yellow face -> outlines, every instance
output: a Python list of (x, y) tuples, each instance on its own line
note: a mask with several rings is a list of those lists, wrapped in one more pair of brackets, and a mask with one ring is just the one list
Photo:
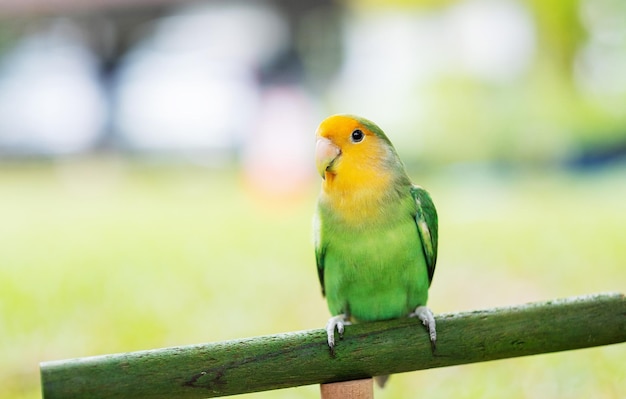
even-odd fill
[(317, 129), (316, 160), (317, 169), (324, 180), (324, 185), (327, 189), (330, 185), (341, 191), (358, 189), (368, 187), (373, 189), (380, 188), (389, 181), (389, 174), (385, 167), (386, 162), (392, 154), (387, 143), (364, 125), (357, 120), (347, 115), (335, 115), (324, 120)]

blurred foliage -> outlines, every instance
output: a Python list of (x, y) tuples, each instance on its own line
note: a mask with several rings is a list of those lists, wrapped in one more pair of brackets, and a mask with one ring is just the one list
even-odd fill
[[(407, 81), (413, 92), (410, 98), (386, 98), (385, 93), (377, 93), (395, 108), (402, 107), (403, 120), (395, 124), (389, 123), (401, 137), (395, 140), (404, 158), (432, 165), (473, 162), (528, 164), (565, 163), (589, 151), (602, 151), (608, 146), (626, 142), (626, 90), (619, 73), (626, 64), (626, 29), (618, 21), (626, 19), (626, 9), (621, 2), (605, 0), (599, 2), (585, 1), (546, 2), (538, 0), (530, 2), (504, 2), (518, 5), (520, 14), (528, 14), (533, 43), (530, 63), (518, 77), (503, 81), (473, 74), (449, 61), (442, 66), (442, 70), (429, 77), (428, 83)], [(477, 6), (482, 13), (488, 4), (499, 4), (503, 2), (485, 0), (432, 2), (428, 0), (401, 0), (390, 2), (371, 0), (347, 1), (354, 15), (372, 13), (413, 12), (418, 25), (420, 18), (432, 17), (442, 36), (456, 33), (444, 27), (455, 23), (448, 20), (450, 9)], [(586, 59), (589, 42), (595, 45), (598, 37), (610, 43), (595, 48)], [(488, 54), (492, 44), (486, 36), (483, 51)], [(463, 39), (459, 36), (456, 41), (445, 43), (450, 47)], [(420, 55), (425, 58), (438, 55), (434, 52)], [(460, 51), (443, 48), (439, 51)], [(484, 15), (485, 23), (492, 22)]]
[(577, 53), (585, 36), (585, 32), (580, 24), (580, 11), (581, 1), (577, 0), (553, 2), (547, 2), (539, 0), (529, 1), (534, 17), (540, 39), (538, 42), (540, 57), (551, 60), (559, 70), (566, 72), (565, 77), (572, 79), (572, 70)]
[[(140, 163), (109, 159), (91, 159), (35, 164), (3, 164), (0, 168), (0, 356), (0, 398), (39, 398), (38, 362), (44, 361), (229, 339), (322, 327), (329, 315), (318, 286), (311, 241), (310, 222), (318, 186), (317, 181), (294, 200), (259, 198), (236, 170), (212, 170), (185, 165)], [(415, 180), (430, 190), (440, 213), (440, 256), (429, 303), (437, 313), (507, 305), (603, 291), (623, 291), (626, 286), (625, 257), (626, 187), (623, 183), (624, 169), (608, 170), (601, 174), (513, 173), (492, 174), (462, 166), (433, 174), (413, 173)], [(626, 346), (622, 345), (396, 375), (384, 390), (375, 393), (380, 399), (420, 395), (431, 398), (486, 398), (587, 397), (620, 398), (626, 394), (623, 362)], [(318, 398), (318, 387), (313, 386), (244, 396), (252, 398)]]

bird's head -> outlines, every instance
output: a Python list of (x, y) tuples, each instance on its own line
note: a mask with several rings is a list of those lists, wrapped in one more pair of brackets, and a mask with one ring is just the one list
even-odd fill
[(333, 179), (338, 175), (354, 181), (372, 178), (377, 174), (384, 173), (386, 167), (398, 164), (399, 160), (391, 143), (387, 137), (377, 125), (366, 119), (351, 115), (333, 115), (324, 120), (319, 126), (316, 133), (317, 140), (316, 147), (316, 166), (322, 178), (326, 180)]

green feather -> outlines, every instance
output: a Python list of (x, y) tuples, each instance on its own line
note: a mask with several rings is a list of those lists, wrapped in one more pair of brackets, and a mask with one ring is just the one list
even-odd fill
[(425, 257), (427, 265), (429, 278), (429, 283), (431, 283), (434, 275), (437, 257), (438, 239), (438, 216), (433, 202), (429, 194), (426, 190), (419, 186), (414, 185), (411, 189), (411, 194), (416, 204), (416, 214), (415, 218)]

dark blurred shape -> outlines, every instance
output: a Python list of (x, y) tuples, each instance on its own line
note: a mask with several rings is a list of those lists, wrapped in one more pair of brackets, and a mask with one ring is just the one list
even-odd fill
[(180, 0), (91, 0), (87, 1), (79, 0), (2, 0), (0, 3), (0, 15), (36, 15), (41, 16), (48, 15), (71, 14), (121, 9), (148, 8), (174, 4), (181, 4), (190, 1)]
[(576, 170), (599, 170), (603, 168), (612, 166), (617, 164), (626, 163), (626, 132), (622, 131), (614, 134), (615, 137), (623, 137), (621, 140), (615, 139), (598, 143), (593, 145), (589, 145), (580, 149), (576, 155), (566, 162), (566, 166)]

